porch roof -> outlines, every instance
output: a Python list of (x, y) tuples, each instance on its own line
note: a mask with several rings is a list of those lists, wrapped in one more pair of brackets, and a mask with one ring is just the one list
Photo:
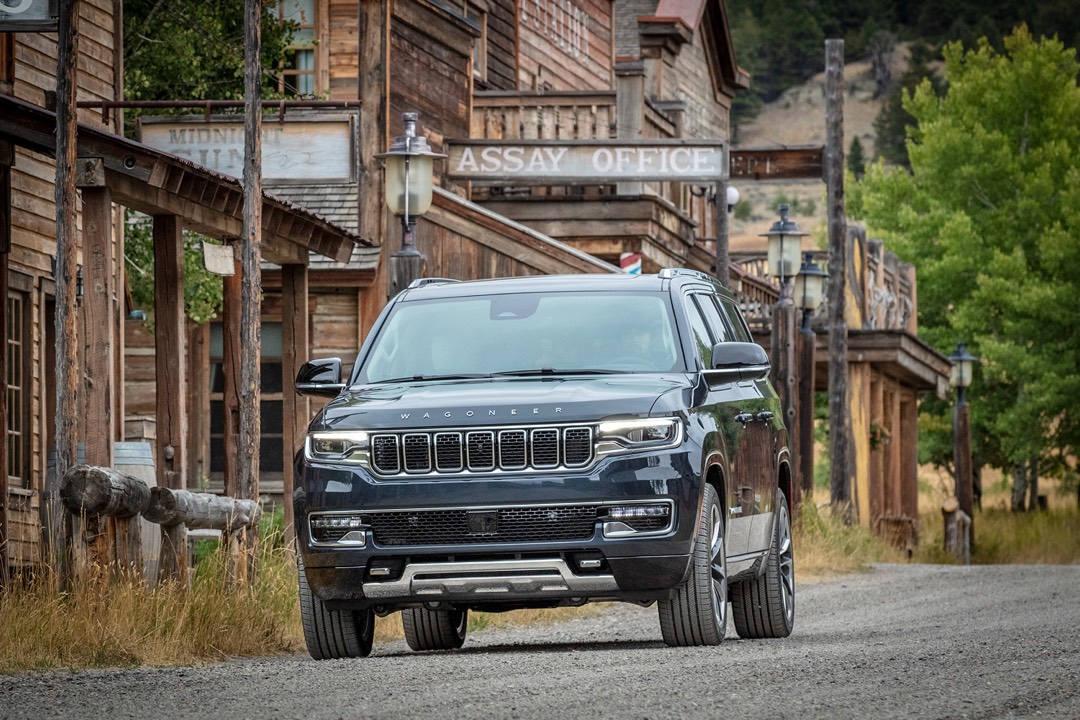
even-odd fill
[[(111, 133), (80, 123), (77, 130), (77, 157), (82, 158), (103, 158), (107, 185), (115, 202), (150, 215), (170, 214), (182, 218), (184, 227), (215, 238), (234, 239), (242, 236), (243, 189), (240, 181), (184, 159), (146, 146)], [(356, 245), (372, 245), (353, 232), (290, 202), (263, 192), (262, 252), (264, 259), (279, 264), (308, 264), (310, 251), (339, 262), (348, 262)], [(56, 116), (53, 112), (10, 96), (0, 95), (0, 139), (49, 156), (55, 156)]]

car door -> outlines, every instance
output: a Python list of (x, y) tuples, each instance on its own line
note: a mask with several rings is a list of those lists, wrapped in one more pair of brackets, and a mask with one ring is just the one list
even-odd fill
[[(744, 496), (748, 497), (746, 489), (751, 485), (753, 464), (744, 461), (748, 440), (749, 418), (740, 416), (744, 389), (736, 382), (716, 382), (706, 373), (702, 373), (704, 392), (693, 412), (700, 417), (710, 419), (713, 436), (704, 445), (711, 452), (720, 454), (727, 479), (727, 490), (724, 504), (728, 511), (726, 535), (729, 558), (736, 558), (749, 552), (749, 542), (753, 512), (747, 512)], [(720, 323), (709, 293), (692, 293), (685, 296), (685, 308), (702, 369), (712, 368), (712, 350), (715, 345), (728, 339), (726, 328)]]
[[(778, 449), (785, 441), (780, 403), (767, 378), (739, 383), (742, 401), (741, 411), (752, 416), (753, 420), (747, 424), (745, 443), (740, 453), (744, 468), (745, 487), (741, 490), (746, 503), (745, 510), (752, 518), (748, 545), (750, 553), (767, 550), (771, 544), (773, 513), (776, 494)], [(749, 329), (733, 301), (717, 296), (712, 296), (720, 315), (730, 329), (732, 341), (753, 342)]]

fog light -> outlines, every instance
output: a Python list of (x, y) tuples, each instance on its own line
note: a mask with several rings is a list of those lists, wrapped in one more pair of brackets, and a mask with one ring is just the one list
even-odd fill
[(636, 506), (626, 506), (610, 508), (608, 514), (611, 519), (618, 520), (641, 518), (666, 517), (670, 516), (670, 507), (666, 505), (638, 505)]
[(366, 532), (368, 525), (363, 516), (356, 514), (319, 514), (308, 517), (312, 540), (316, 543), (342, 544), (356, 547), (366, 545)]
[(610, 538), (621, 538), (662, 534), (671, 531), (673, 510), (670, 503), (658, 503), (618, 506), (606, 508), (607, 516), (603, 525), (604, 536)]

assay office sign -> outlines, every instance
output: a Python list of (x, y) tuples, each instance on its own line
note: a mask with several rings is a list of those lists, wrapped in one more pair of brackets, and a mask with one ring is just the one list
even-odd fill
[(538, 184), (635, 182), (640, 181), (715, 182), (728, 177), (728, 161), (723, 144), (711, 141), (674, 140), (606, 141), (520, 141), (502, 142), (453, 140), (447, 143), (447, 172), (450, 177), (461, 180)]
[(0, 32), (56, 32), (58, 23), (58, 0), (0, 0)]

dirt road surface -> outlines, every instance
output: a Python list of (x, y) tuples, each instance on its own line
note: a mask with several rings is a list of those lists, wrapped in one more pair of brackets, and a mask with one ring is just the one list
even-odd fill
[(578, 718), (962, 718), (1030, 717), (1080, 718), (1080, 566), (999, 566), (963, 567), (883, 565), (867, 573), (798, 587), (795, 632), (786, 640), (744, 641), (733, 634), (718, 648), (671, 649), (662, 644), (655, 608), (615, 605), (602, 615), (553, 625), (474, 632), (460, 652), (414, 654), (402, 643), (377, 645), (372, 656), (361, 660), (316, 662), (303, 657), (246, 659), (194, 668), (56, 672), (0, 677), (0, 718), (216, 718), (442, 718), (574, 720)]

